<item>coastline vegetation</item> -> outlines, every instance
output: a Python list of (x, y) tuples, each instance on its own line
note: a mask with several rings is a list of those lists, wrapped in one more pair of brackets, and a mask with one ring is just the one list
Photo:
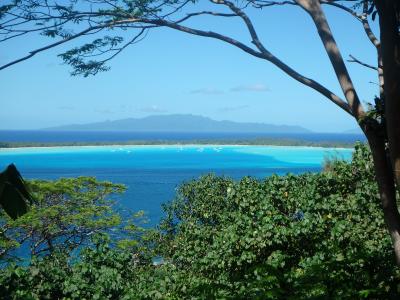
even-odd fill
[(143, 140), (121, 141), (104, 141), (82, 142), (4, 142), (0, 141), (0, 148), (12, 148), (35, 147), (50, 147), (73, 146), (97, 146), (120, 145), (194, 145), (192, 144), (201, 145), (250, 145), (254, 146), (258, 145), (263, 146), (302, 146), (313, 147), (336, 148), (354, 148), (356, 142), (324, 141), (311, 141), (298, 139), (260, 138), (253, 139), (202, 139), (180, 140)]
[[(0, 298), (5, 299), (400, 299), (400, 270), (394, 263), (394, 255), (381, 210), (370, 151), (365, 145), (357, 144), (351, 162), (332, 159), (322, 173), (308, 173), (300, 175), (272, 176), (261, 181), (247, 176), (240, 181), (209, 175), (182, 184), (173, 200), (163, 205), (165, 216), (156, 228), (145, 230), (135, 224), (140, 215), (132, 217), (132, 222), (123, 223), (118, 211), (111, 210), (113, 193), (123, 192), (123, 186), (99, 181), (92, 178), (64, 179), (55, 182), (33, 181), (29, 183), (35, 197), (40, 199), (27, 214), (14, 221), (3, 213), (0, 217), (0, 245), (9, 249), (0, 258), (3, 267), (0, 271)], [(26, 243), (35, 245), (42, 240), (45, 251), (34, 251), (28, 263), (20, 264), (10, 254), (22, 244), (17, 240), (24, 237)], [(70, 235), (60, 235), (60, 230), (74, 236), (77, 229), (88, 229), (91, 233), (93, 228), (99, 228), (90, 234), (83, 230), (85, 239), (72, 249), (65, 241)], [(26, 235), (33, 227), (36, 235)], [(75, 236), (80, 240), (79, 230)], [(155, 263), (155, 257), (162, 257)]]

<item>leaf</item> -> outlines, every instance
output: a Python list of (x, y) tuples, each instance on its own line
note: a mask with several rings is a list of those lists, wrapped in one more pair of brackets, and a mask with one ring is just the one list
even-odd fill
[(336, 261), (340, 262), (344, 260), (344, 255), (341, 253), (340, 253), (336, 255)]

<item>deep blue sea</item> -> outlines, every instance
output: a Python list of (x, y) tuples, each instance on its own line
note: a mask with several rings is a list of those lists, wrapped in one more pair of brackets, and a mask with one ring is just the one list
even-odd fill
[[(117, 199), (121, 206), (135, 211), (144, 210), (150, 220), (150, 225), (156, 224), (162, 215), (160, 204), (169, 201), (174, 198), (176, 187), (182, 183), (208, 173), (230, 176), (236, 179), (249, 175), (259, 178), (263, 178), (274, 173), (280, 174), (293, 173), (316, 172), (321, 170), (324, 157), (334, 155), (350, 160), (352, 149), (334, 149), (311, 147), (251, 146), (184, 145), (186, 146), (99, 146), (0, 149), (0, 169), (4, 168), (11, 163), (15, 164), (25, 178), (55, 179), (60, 177), (89, 176), (94, 176), (101, 180), (106, 180), (127, 185), (127, 191)], [(1, 142), (5, 140), (0, 137)]]

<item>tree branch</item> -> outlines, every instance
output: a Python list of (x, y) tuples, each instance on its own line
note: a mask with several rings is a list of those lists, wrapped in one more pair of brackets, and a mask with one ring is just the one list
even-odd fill
[(4, 65), (0, 66), (0, 70), (6, 69), (7, 68), (13, 65), (26, 60), (34, 56), (39, 53), (55, 47), (82, 36), (91, 31), (102, 28), (107, 27), (105, 26), (96, 26), (94, 27), (90, 27), (72, 36), (54, 43), (50, 44), (46, 46), (32, 51), (27, 55), (19, 59), (10, 62)]
[(330, 61), (347, 102), (351, 109), (353, 116), (358, 120), (364, 119), (365, 111), (361, 103), (352, 81), (345, 64), (342, 56), (332, 33), (325, 15), (321, 7), (319, 0), (295, 0), (310, 16), (312, 18)]
[[(372, 30), (369, 24), (368, 17), (368, 1), (365, 0), (363, 3), (363, 13), (361, 14), (357, 14), (357, 12), (346, 6), (341, 4), (337, 3), (339, 1), (331, 0), (319, 0), (320, 4), (330, 5), (343, 10), (349, 13), (353, 16), (358, 20), (360, 21), (366, 34), (368, 38), (375, 47), (379, 48), (380, 46), (380, 42), (379, 40), (372, 31)], [(348, 1), (346, 2), (350, 2), (352, 1)]]
[(265, 52), (261, 53), (236, 40), (212, 31), (205, 31), (192, 28), (164, 20), (141, 20), (141, 22), (164, 26), (194, 35), (217, 39), (232, 45), (251, 55), (268, 61), (272, 63), (291, 77), (301, 83), (315, 90), (337, 105), (350, 115), (353, 115), (350, 106), (338, 96), (322, 85), (314, 80), (306, 77), (297, 72), (277, 58), (271, 53), (264, 48)]
[(226, 6), (238, 16), (243, 20), (249, 32), (252, 39), (252, 43), (263, 53), (267, 51), (261, 42), (251, 21), (249, 17), (242, 10), (235, 6), (232, 2), (223, 0), (212, 0), (210, 1), (216, 4), (221, 4)]
[(292, 5), (296, 5), (298, 4), (293, 1), (275, 1), (257, 0), (248, 0), (248, 3), (251, 3), (252, 6), (256, 8), (261, 8), (261, 9), (265, 7), (275, 6)]
[(306, 85), (321, 93), (330, 100), (343, 109), (347, 112), (351, 114), (350, 108), (345, 101), (344, 101), (317, 82), (311, 79), (305, 77), (300, 74), (281, 61), (270, 52), (265, 47), (261, 42), (253, 25), (249, 17), (239, 8), (235, 6), (232, 2), (224, 0), (210, 0), (217, 4), (222, 4), (227, 6), (237, 15), (242, 18), (247, 27), (252, 38), (252, 43), (259, 49), (263, 56), (263, 58), (271, 62), (290, 76), (301, 83)]
[(336, 7), (349, 13), (353, 16), (357, 18), (357, 19), (361, 21), (361, 15), (357, 14), (355, 11), (348, 7), (344, 5), (340, 4), (335, 1), (331, 0), (319, 0), (320, 4), (324, 4)]
[(362, 23), (364, 30), (372, 44), (377, 48), (380, 48), (380, 42), (376, 36), (375, 36), (370, 27), (368, 19), (368, 1), (364, 1), (363, 6), (363, 14), (361, 18)]
[(88, 34), (93, 31), (105, 29), (103, 28), (110, 28), (114, 26), (132, 23), (137, 23), (139, 19), (128, 19), (126, 20), (118, 21), (107, 23), (100, 25), (88, 27), (88, 28), (76, 34), (70, 36), (64, 39), (35, 50), (32, 51), (27, 55), (19, 59), (10, 62), (4, 65), (0, 66), (0, 70), (6, 69), (7, 68), (13, 65), (26, 60), (34, 56), (39, 53), (50, 49), (58, 46), (65, 43), (80, 37), (84, 35)]
[(352, 55), (349, 55), (350, 58), (352, 58), (346, 61), (351, 62), (357, 63), (368, 68), (372, 69), (376, 71), (378, 71), (378, 67), (375, 67), (366, 63), (362, 62), (356, 58)]
[[(184, 17), (176, 21), (173, 22), (177, 23), (181, 23), (195, 16), (204, 15), (208, 15), (226, 17), (237, 17), (237, 15), (235, 14), (230, 14), (218, 13), (210, 11), (203, 11), (199, 12), (191, 13), (188, 14)], [(158, 18), (161, 19), (165, 19), (163, 18)]]

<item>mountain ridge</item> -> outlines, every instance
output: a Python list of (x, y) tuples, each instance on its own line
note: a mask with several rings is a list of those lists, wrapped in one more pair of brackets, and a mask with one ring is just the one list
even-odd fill
[(41, 130), (52, 131), (112, 131), (135, 132), (224, 132), (237, 132), (290, 133), (311, 133), (312, 131), (300, 126), (288, 125), (277, 125), (264, 123), (248, 122), (237, 122), (225, 120), (220, 121), (214, 120), (210, 118), (197, 115), (187, 114), (173, 114), (171, 115), (153, 115), (142, 118), (129, 118), (116, 120), (81, 124), (73, 124), (44, 128)]

